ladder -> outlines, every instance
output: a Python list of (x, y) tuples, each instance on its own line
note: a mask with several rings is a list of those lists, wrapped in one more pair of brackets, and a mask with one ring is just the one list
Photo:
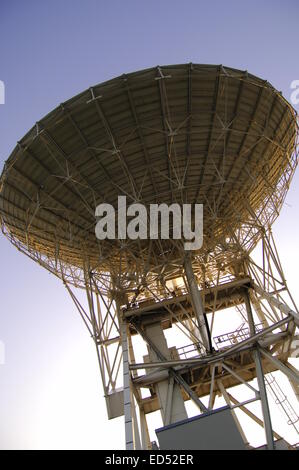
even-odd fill
[(275, 402), (280, 408), (286, 418), (288, 425), (293, 426), (293, 427), (299, 435), (298, 427), (299, 429), (299, 418), (297, 414), (288, 400), (287, 396), (283, 392), (276, 379), (272, 373), (266, 373), (265, 377), (265, 381), (267, 389), (268, 389), (270, 394)]

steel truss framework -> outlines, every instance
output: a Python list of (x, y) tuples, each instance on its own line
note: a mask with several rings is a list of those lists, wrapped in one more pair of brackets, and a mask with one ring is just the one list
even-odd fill
[[(257, 400), (264, 400), (267, 404), (266, 393), (262, 394), (264, 375), (280, 369), (287, 376), (298, 399), (299, 393), (299, 374), (288, 361), (288, 357), (298, 357), (298, 338), (295, 327), (299, 325), (299, 314), (287, 286), (272, 234), (270, 230), (264, 231), (260, 245), (260, 252), (256, 252), (254, 257), (245, 252), (237, 261), (238, 272), (232, 266), (231, 275), (218, 271), (215, 284), (198, 283), (200, 294), (209, 320), (211, 335), (217, 314), (224, 317), (227, 309), (234, 309), (242, 318), (242, 334), (237, 330), (231, 334), (228, 344), (224, 334), (214, 338), (212, 352), (206, 350), (200, 335), (200, 331), (189, 290), (188, 282), (185, 275), (169, 280), (161, 288), (161, 280), (155, 278), (147, 285), (143, 296), (131, 298), (111, 285), (111, 296), (103, 295), (97, 275), (87, 268), (85, 272), (86, 302), (82, 302), (73, 286), (64, 280), (65, 286), (95, 343), (109, 419), (126, 413), (126, 448), (149, 449), (153, 446), (149, 438), (146, 415), (162, 408), (155, 388), (159, 382), (167, 380), (169, 384), (167, 403), (168, 410), (162, 420), (165, 425), (171, 423), (172, 391), (175, 382), (179, 385), (184, 400), (193, 400), (197, 405), (200, 413), (213, 409), (217, 396), (222, 396), (233, 411), (237, 407), (267, 430), (267, 446), (273, 449), (273, 440), (282, 438), (273, 428), (265, 410), (260, 418), (248, 409), (247, 405)], [(186, 338), (186, 343), (193, 346), (189, 355), (180, 350), (171, 351), (171, 361), (156, 351), (158, 360), (136, 363), (132, 341), (134, 335), (139, 334), (151, 350), (154, 346), (146, 335), (144, 325), (159, 321), (165, 330), (175, 325)], [(254, 392), (254, 396), (240, 403), (229, 389), (244, 383)], [(250, 383), (260, 373), (259, 389), (254, 389)], [(244, 439), (248, 443), (247, 437), (234, 413), (234, 418)], [(209, 406), (205, 407), (200, 399), (209, 395)], [(150, 391), (150, 396), (143, 398), (141, 391), (144, 387)], [(255, 320), (250, 314), (252, 308)]]
[[(127, 448), (151, 448), (146, 414), (160, 409), (164, 425), (184, 416), (184, 401), (191, 399), (198, 407), (200, 413), (213, 409), (217, 395), (221, 395), (233, 411), (236, 406), (265, 428), (268, 449), (279, 436), (272, 429), (263, 373), (279, 370), (286, 373), (298, 397), (298, 374), (287, 360), (294, 352), (298, 311), (289, 292), (271, 231), (271, 225), (278, 216), (297, 165), (297, 145), (298, 129), (295, 111), (269, 83), (245, 72), (221, 66), (187, 65), (159, 67), (123, 76), (92, 88), (61, 105), (34, 126), (18, 144), (6, 163), (0, 181), (0, 207), (2, 233), (21, 251), (62, 280), (95, 343), (109, 418), (125, 414)], [(96, 240), (94, 232), (96, 206), (101, 202), (115, 203), (118, 195), (126, 195), (131, 203), (204, 203), (204, 243), (202, 249), (191, 254), (184, 251), (182, 240)], [(222, 319), (231, 308), (243, 319), (243, 328), (228, 337), (235, 343), (228, 346), (226, 331), (213, 339), (213, 330), (218, 318)], [(172, 326), (185, 336), (190, 347), (168, 349), (163, 334)], [(242, 404), (227, 390), (241, 383), (246, 385), (255, 396)], [(149, 352), (142, 362), (136, 362), (134, 340), (137, 334), (146, 344)], [(248, 402), (261, 399), (262, 420), (247, 408)], [(75, 288), (83, 289), (87, 295), (84, 303)], [(257, 390), (250, 383), (255, 377), (259, 383)], [(145, 387), (149, 394), (145, 399), (141, 392)], [(203, 403), (203, 396), (209, 396), (208, 406)]]
[[(200, 292), (212, 335), (216, 314), (224, 316), (227, 308), (233, 308), (243, 319), (242, 336), (237, 329), (230, 337), (230, 345), (225, 342), (224, 335), (214, 338), (212, 351), (207, 351), (203, 344), (186, 278), (175, 279), (171, 286), (165, 284), (165, 291), (158, 296), (154, 284), (146, 286), (152, 297), (145, 296), (138, 301), (129, 302), (128, 297), (120, 296), (117, 291), (108, 299), (102, 295), (93, 273), (87, 273), (86, 290), (88, 305), (87, 310), (80, 304), (70, 286), (66, 286), (96, 345), (108, 411), (110, 419), (124, 412), (113, 401), (113, 397), (121, 403), (125, 401), (127, 448), (151, 448), (146, 418), (147, 414), (162, 408), (156, 385), (166, 380), (168, 384), (166, 408), (163, 412), (163, 424), (171, 424), (171, 415), (173, 386), (178, 384), (184, 400), (193, 400), (201, 413), (213, 409), (216, 396), (222, 396), (231, 409), (239, 408), (261, 426), (265, 427), (268, 447), (273, 449), (273, 439), (281, 439), (278, 433), (272, 430), (265, 387), (264, 374), (279, 370), (287, 376), (298, 398), (299, 382), (298, 373), (288, 361), (289, 356), (298, 357), (298, 338), (295, 327), (299, 325), (299, 314), (287, 286), (271, 231), (263, 233), (261, 245), (261, 264), (247, 253), (238, 265), (241, 269), (241, 274), (221, 277), (219, 272), (216, 284), (203, 287)], [(186, 342), (194, 346), (186, 352), (172, 347), (170, 357), (165, 357), (146, 334), (146, 326), (158, 322), (166, 330), (174, 325), (187, 337)], [(136, 334), (140, 335), (148, 346), (156, 355), (156, 361), (145, 358), (146, 362), (136, 363), (132, 341)], [(255, 395), (241, 404), (232, 394), (231, 388), (244, 383)], [(263, 406), (262, 417), (258, 417), (247, 408), (247, 404), (261, 399)], [(141, 391), (144, 387), (150, 391), (150, 395), (143, 399)], [(255, 389), (250, 383), (257, 376), (259, 389)], [(234, 415), (241, 433), (247, 443), (247, 436)], [(205, 406), (200, 399), (209, 395), (209, 406)], [(123, 374), (130, 379), (122, 389)]]

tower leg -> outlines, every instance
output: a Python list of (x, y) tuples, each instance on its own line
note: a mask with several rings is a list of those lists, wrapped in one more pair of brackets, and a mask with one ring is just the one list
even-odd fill
[(128, 353), (127, 330), (127, 325), (124, 321), (122, 324), (122, 341), (123, 363), (123, 374), (124, 392), (123, 390), (124, 398), (124, 406), (125, 428), (125, 432), (126, 450), (134, 450), (133, 428), (132, 407), (131, 386), (130, 381), (129, 360)]
[(151, 448), (151, 444), (148, 427), (147, 425), (146, 416), (143, 409), (141, 407), (140, 410), (140, 419), (141, 429), (142, 449), (145, 450), (150, 450)]
[[(256, 369), (257, 378), (260, 395), (263, 417), (265, 431), (268, 450), (275, 450), (274, 444), (273, 433), (270, 413), (265, 384), (260, 353), (258, 348), (253, 352)], [(253, 335), (255, 334), (255, 327), (252, 312), (248, 291), (245, 291), (244, 299), (247, 313), (250, 334)]]
[(273, 433), (270, 414), (265, 384), (264, 377), (261, 360), (259, 349), (257, 349), (254, 353), (258, 385), (260, 393), (261, 404), (262, 408), (263, 417), (268, 450), (275, 450), (274, 446)]
[[(291, 386), (298, 401), (299, 401), (299, 384), (295, 381), (288, 377), (289, 382)], [(294, 373), (298, 374), (298, 372), (296, 368), (291, 364), (289, 362), (285, 363), (287, 364), (288, 368), (294, 372)]]
[(131, 391), (131, 406), (133, 422), (133, 433), (134, 449), (136, 450), (140, 450), (142, 449), (141, 444), (141, 438), (139, 430), (138, 422), (137, 417), (136, 410), (133, 393)]

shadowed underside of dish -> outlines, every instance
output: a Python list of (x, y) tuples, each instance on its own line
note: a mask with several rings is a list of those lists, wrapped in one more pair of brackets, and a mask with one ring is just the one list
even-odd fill
[(180, 240), (97, 240), (95, 233), (95, 207), (102, 202), (111, 203), (116, 209), (118, 195), (126, 195), (128, 204), (138, 202), (148, 206), (152, 203), (202, 203), (204, 207), (204, 245), (193, 257), (208, 270), (219, 264), (227, 265), (244, 251), (251, 251), (261, 237), (262, 227), (271, 225), (279, 213), (297, 163), (295, 150), (297, 134), (295, 111), (272, 85), (249, 73), (222, 66), (187, 64), (151, 68), (121, 76), (89, 89), (60, 105), (40, 121), (20, 140), (5, 164), (1, 178), (0, 203), (2, 230), (17, 247), (52, 271), (57, 272), (67, 267), (76, 276), (86, 265), (94, 272), (118, 276), (122, 272), (159, 272), (164, 265), (172, 276), (178, 271), (177, 262), (184, 252)]

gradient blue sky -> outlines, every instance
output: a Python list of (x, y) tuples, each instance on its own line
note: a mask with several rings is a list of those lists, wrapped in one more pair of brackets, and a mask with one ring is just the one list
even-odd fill
[[(291, 81), (299, 78), (298, 49), (298, 29), (299, 5), (296, 0), (229, 1), (173, 0), (45, 0), (0, 0), (0, 78), (6, 85), (6, 104), (0, 106), (0, 159), (1, 167), (17, 142), (35, 122), (61, 102), (92, 85), (124, 73), (157, 65), (191, 62), (221, 64), (247, 70), (269, 81), (289, 99)], [(94, 347), (61, 282), (13, 248), (7, 240), (0, 237), (1, 280), (0, 339), (5, 343), (6, 357), (5, 365), (0, 365), (0, 448), (121, 448), (123, 444), (122, 419), (107, 423), (99, 378)], [(280, 217), (274, 225), (274, 232), (289, 284), (298, 304), (298, 296), (299, 175), (297, 171)]]

